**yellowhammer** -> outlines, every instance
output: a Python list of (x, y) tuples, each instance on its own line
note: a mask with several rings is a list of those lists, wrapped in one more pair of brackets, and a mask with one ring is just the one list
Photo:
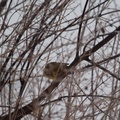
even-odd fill
[(43, 72), (43, 76), (47, 77), (48, 78), (54, 80), (58, 80), (56, 79), (62, 78), (60, 77), (64, 75), (68, 72), (66, 72), (68, 67), (68, 64), (66, 63), (55, 62), (51, 62), (47, 64), (46, 65)]

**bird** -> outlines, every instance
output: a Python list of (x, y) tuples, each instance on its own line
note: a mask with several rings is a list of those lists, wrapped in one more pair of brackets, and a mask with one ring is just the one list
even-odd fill
[(44, 69), (43, 72), (43, 76), (44, 76), (50, 79), (55, 80), (62, 78), (61, 77), (66, 75), (70, 73), (67, 72), (68, 68), (68, 63), (55, 62), (51, 62), (46, 64)]

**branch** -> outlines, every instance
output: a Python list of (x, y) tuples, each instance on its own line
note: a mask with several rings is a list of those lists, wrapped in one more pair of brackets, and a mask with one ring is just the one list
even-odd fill
[[(67, 75), (64, 75), (61, 77), (62, 78), (56, 81), (53, 81), (50, 86), (41, 93), (41, 95), (37, 96), (39, 97), (35, 99), (34, 98), (32, 102), (21, 108), (19, 108), (16, 116), (15, 120), (19, 120), (26, 115), (31, 114), (29, 113), (33, 112), (34, 109), (35, 111), (34, 104), (36, 101), (40, 102), (42, 101), (50, 95), (51, 93), (60, 83)], [(120, 26), (117, 28), (104, 39), (95, 46), (89, 50), (85, 52), (80, 56), (74, 59), (74, 61), (70, 64), (69, 68), (70, 68), (77, 65), (79, 63), (84, 60), (87, 60), (89, 56), (93, 53), (94, 53), (106, 44), (111, 40), (112, 40), (112, 38), (116, 36), (118, 33), (117, 31), (120, 31)], [(0, 120), (4, 120), (9, 119), (9, 115), (4, 115), (6, 116), (0, 117)], [(11, 117), (14, 113), (13, 111), (11, 114)]]
[(94, 53), (106, 44), (111, 40), (114, 40), (112, 38), (116, 36), (118, 33), (119, 30), (120, 32), (120, 26), (118, 27), (112, 32), (104, 39), (92, 48), (89, 50), (85, 52), (80, 56), (75, 58), (72, 63), (71, 63), (69, 67), (71, 67), (75, 66), (80, 62), (83, 60), (87, 60), (89, 56), (92, 56), (90, 55)]

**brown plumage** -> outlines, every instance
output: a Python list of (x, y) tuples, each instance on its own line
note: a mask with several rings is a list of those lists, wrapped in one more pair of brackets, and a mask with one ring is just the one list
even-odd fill
[(69, 64), (65, 63), (55, 62), (51, 62), (47, 64), (46, 65), (43, 72), (43, 76), (44, 76), (50, 79), (54, 80), (58, 79), (62, 76), (65, 75), (68, 67), (67, 65)]

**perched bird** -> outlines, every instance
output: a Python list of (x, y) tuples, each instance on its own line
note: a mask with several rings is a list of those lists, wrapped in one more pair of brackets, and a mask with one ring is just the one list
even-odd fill
[(65, 75), (67, 75), (67, 73), (68, 63), (52, 62), (51, 62), (47, 64), (46, 65), (43, 72), (43, 76), (44, 76), (50, 79), (55, 80), (59, 79), (60, 78)]

